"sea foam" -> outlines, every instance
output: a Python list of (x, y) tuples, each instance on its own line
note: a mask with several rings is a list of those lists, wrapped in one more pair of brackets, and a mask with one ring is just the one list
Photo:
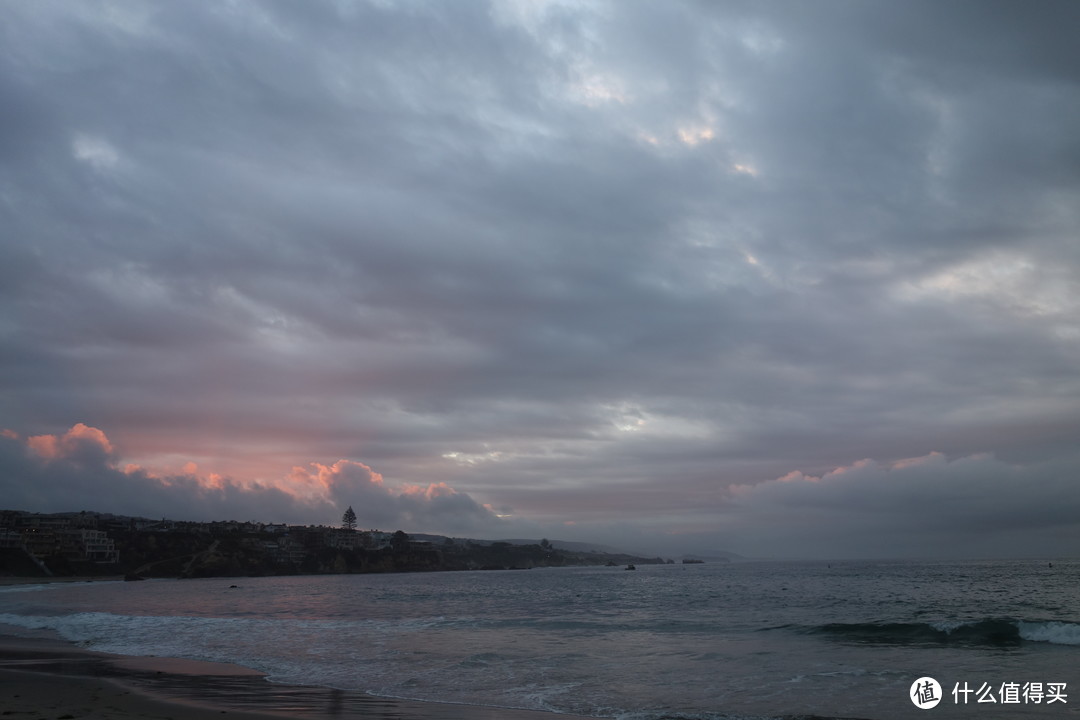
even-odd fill
[(1018, 623), (1019, 634), (1024, 640), (1066, 645), (1080, 645), (1080, 624), (1064, 622), (1022, 622)]

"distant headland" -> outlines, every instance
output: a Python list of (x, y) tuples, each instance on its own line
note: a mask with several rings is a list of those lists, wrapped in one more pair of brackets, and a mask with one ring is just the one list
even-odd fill
[(560, 543), (543, 540), (490, 541), (408, 533), (342, 527), (227, 521), (199, 522), (150, 519), (96, 512), (33, 513), (19, 510), (0, 510), (0, 575), (29, 577), (124, 576), (129, 579), (263, 576), (284, 575), (506, 569), (590, 565), (660, 564), (674, 561), (589, 549), (560, 547)]

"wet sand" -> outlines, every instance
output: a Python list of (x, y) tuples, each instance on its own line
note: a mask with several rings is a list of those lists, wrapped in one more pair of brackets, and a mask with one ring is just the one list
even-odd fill
[(169, 658), (120, 656), (86, 650), (52, 638), (0, 636), (0, 716), (14, 720), (184, 720), (229, 717), (239, 720), (269, 720), (283, 717), (348, 720), (574, 720), (572, 716), (544, 712), (396, 700), (328, 688), (284, 685), (268, 682), (262, 674), (242, 666)]

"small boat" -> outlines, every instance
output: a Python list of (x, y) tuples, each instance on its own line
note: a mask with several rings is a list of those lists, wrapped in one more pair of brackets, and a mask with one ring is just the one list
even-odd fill
[(636, 568), (634, 564), (628, 564), (625, 569), (628, 570), (636, 570)]

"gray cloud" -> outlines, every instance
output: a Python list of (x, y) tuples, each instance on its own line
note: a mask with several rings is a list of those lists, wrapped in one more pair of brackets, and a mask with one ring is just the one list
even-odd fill
[(294, 467), (286, 488), (214, 474), (201, 474), (195, 466), (187, 465), (182, 474), (158, 475), (136, 465), (122, 463), (121, 455), (101, 430), (78, 423), (62, 435), (44, 435), (21, 438), (10, 431), (0, 436), (0, 461), (6, 472), (1, 486), (11, 507), (28, 507), (48, 511), (99, 509), (104, 497), (110, 512), (177, 519), (249, 519), (296, 523), (336, 524), (345, 507), (354, 506), (361, 527), (422, 530), (455, 534), (488, 534), (509, 531), (511, 527), (468, 495), (444, 483), (400, 488), (386, 485), (378, 474), (360, 462), (341, 460), (330, 466), (312, 462), (308, 468)]
[[(1052, 2), (1022, 11), (999, 3), (660, 3), (627, 5), (531, 3), (143, 4), (9, 3), (0, 44), (0, 373), (0, 424), (23, 435), (62, 434), (78, 421), (105, 430), (124, 460), (174, 476), (188, 460), (207, 472), (289, 491), (292, 467), (343, 460), (370, 468), (394, 487), (456, 487), (417, 509), (387, 494), (379, 512), (425, 523), (430, 508), (456, 504), (462, 527), (488, 527), (483, 503), (516, 508), (516, 520), (570, 533), (616, 525), (685, 540), (731, 523), (729, 486), (769, 484), (795, 470), (819, 477), (868, 456), (883, 466), (936, 451), (955, 462), (984, 452), (1035, 474), (1048, 463), (1071, 463), (1080, 414), (1077, 212), (1080, 149), (1074, 127), (1080, 96), (1073, 4)], [(852, 534), (872, 513), (851, 497)], [(1008, 508), (1014, 500), (997, 486), (988, 496)], [(1024, 546), (1038, 551), (1050, 541), (1034, 532)], [(903, 488), (907, 474), (884, 475)]]
[[(326, 516), (325, 508), (299, 502), (291, 495), (277, 488), (261, 486), (245, 486), (224, 477), (209, 482), (189, 473), (160, 477), (139, 468), (119, 466), (117, 454), (101, 430), (78, 424), (62, 436), (49, 435), (23, 439), (0, 435), (0, 453), (5, 471), (3, 486), (6, 503), (15, 508), (31, 508), (44, 511), (66, 511), (86, 509), (175, 519), (254, 519), (254, 514), (269, 518), (298, 517), (305, 519)], [(104, 499), (109, 508), (101, 507)]]
[[(867, 459), (818, 477), (794, 473), (778, 480), (735, 488), (729, 511), (738, 530), (729, 533), (730, 541), (783, 552), (797, 545), (804, 556), (833, 557), (855, 553), (865, 557), (923, 556), (982, 557), (1023, 556), (1031, 552), (1033, 537), (1054, 555), (1069, 555), (1079, 551), (1074, 530), (1078, 503), (1073, 478), (1077, 465), (1076, 456), (1027, 466), (1012, 466), (985, 454), (949, 460), (940, 452), (887, 465)], [(847, 546), (854, 538), (860, 538), (857, 550)]]

